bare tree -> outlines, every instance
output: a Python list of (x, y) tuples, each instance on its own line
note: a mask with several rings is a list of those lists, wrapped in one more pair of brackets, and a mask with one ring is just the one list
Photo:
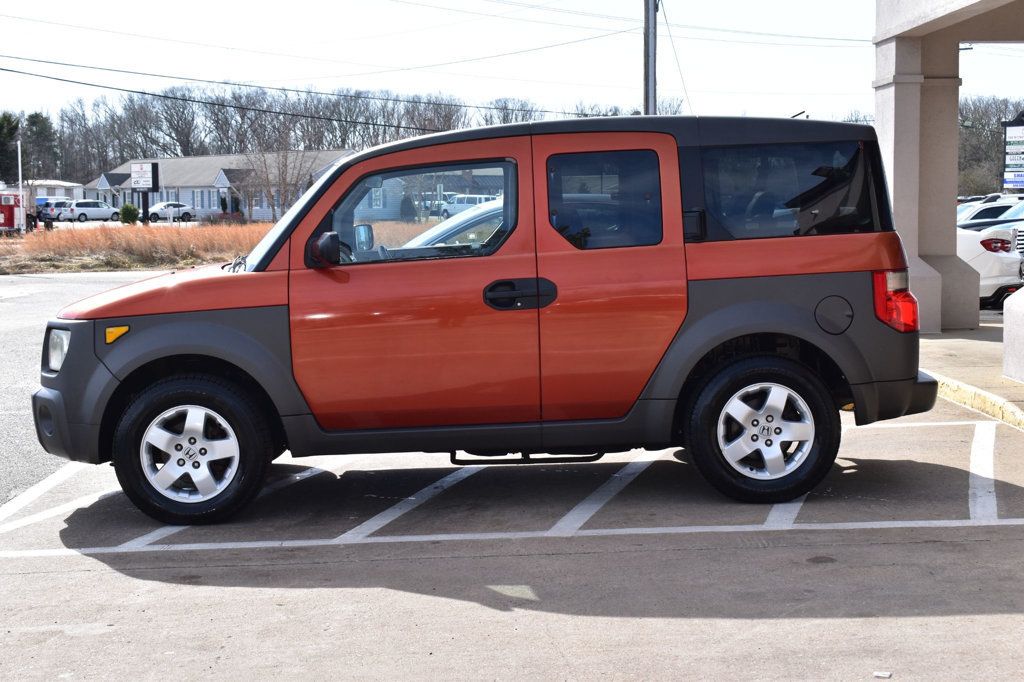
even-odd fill
[(489, 108), (481, 109), (480, 120), (483, 125), (490, 125), (505, 124), (538, 120), (543, 116), (534, 103), (525, 99), (505, 97), (492, 100), (486, 104)]

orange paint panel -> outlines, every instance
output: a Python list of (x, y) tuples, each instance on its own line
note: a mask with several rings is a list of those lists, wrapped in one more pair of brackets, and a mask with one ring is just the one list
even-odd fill
[(906, 260), (899, 236), (894, 232), (777, 238), (696, 243), (688, 244), (686, 250), (689, 279), (696, 280), (834, 273), (907, 268)]
[[(508, 138), (400, 152), (366, 161), (339, 178), (292, 236), (290, 303), (294, 375), (320, 426), (327, 430), (362, 429), (525, 422), (540, 420), (540, 403), (537, 310), (496, 310), (484, 304), (483, 289), (498, 279), (536, 278), (532, 187), (530, 183), (530, 147), (528, 138)], [(302, 260), (309, 234), (324, 215), (360, 177), (370, 172), (418, 165), (489, 159), (514, 159), (519, 173), (518, 225), (495, 255), (480, 257), (359, 264), (309, 270)]]
[(268, 272), (245, 272), (233, 273), (223, 269), (218, 264), (174, 272), (115, 288), (68, 306), (59, 313), (61, 319), (93, 319), (268, 306), (287, 305), (288, 272), (284, 271)]
[[(674, 137), (658, 133), (541, 135), (534, 138), (534, 166), (539, 276), (551, 280), (558, 286), (558, 299), (540, 313), (543, 420), (547, 421), (623, 417), (636, 401), (686, 315), (686, 277), (678, 155)], [(548, 220), (546, 159), (556, 153), (648, 149), (658, 153), (661, 176), (663, 239), (659, 245), (588, 250), (578, 250), (557, 233)]]

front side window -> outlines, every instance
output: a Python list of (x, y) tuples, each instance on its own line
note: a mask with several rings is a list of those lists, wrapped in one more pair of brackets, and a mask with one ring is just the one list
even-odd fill
[(816, 143), (750, 145), (704, 149), (702, 154), (708, 222), (736, 239), (874, 232), (892, 229), (876, 145), (861, 140)]
[(988, 207), (977, 212), (972, 218), (972, 220), (986, 220), (998, 218), (1006, 213), (1010, 207), (1007, 206), (998, 206), (994, 207)]
[(662, 219), (660, 177), (658, 157), (654, 151), (638, 150), (551, 155), (547, 163), (549, 224), (569, 243), (581, 250), (652, 245), (660, 243), (662, 236)]
[[(334, 231), (351, 254), (351, 264), (491, 255), (498, 249), (515, 227), (517, 184), (515, 164), (505, 161), (441, 165), (433, 167), (389, 171), (364, 177), (323, 218), (313, 236), (314, 240), (326, 231)], [(446, 191), (470, 192), (484, 190), (495, 192), (496, 198), (445, 218), (422, 197), (431, 195), (442, 197)]]

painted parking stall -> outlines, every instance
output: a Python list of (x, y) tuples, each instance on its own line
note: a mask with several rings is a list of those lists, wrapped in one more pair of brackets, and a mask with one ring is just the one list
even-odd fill
[(0, 508), (0, 559), (157, 553), (225, 552), (363, 545), (449, 545), (529, 541), (561, 543), (582, 539), (806, 531), (829, 533), (902, 529), (1011, 527), (1024, 525), (1024, 470), (1014, 453), (1024, 449), (1024, 432), (944, 402), (931, 414), (862, 427), (846, 422), (838, 465), (815, 491), (790, 503), (750, 506), (729, 501), (709, 489), (679, 450), (617, 452), (596, 463), (452, 467), (444, 455), (417, 453), (278, 460), (254, 508), (229, 523), (211, 526), (163, 526), (136, 511), (118, 490), (110, 467), (89, 468), (71, 464)]

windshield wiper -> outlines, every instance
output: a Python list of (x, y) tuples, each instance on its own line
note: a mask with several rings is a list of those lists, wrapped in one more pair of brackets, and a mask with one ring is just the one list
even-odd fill
[(247, 256), (245, 255), (241, 255), (234, 258), (228, 268), (232, 272), (237, 272), (245, 269)]

